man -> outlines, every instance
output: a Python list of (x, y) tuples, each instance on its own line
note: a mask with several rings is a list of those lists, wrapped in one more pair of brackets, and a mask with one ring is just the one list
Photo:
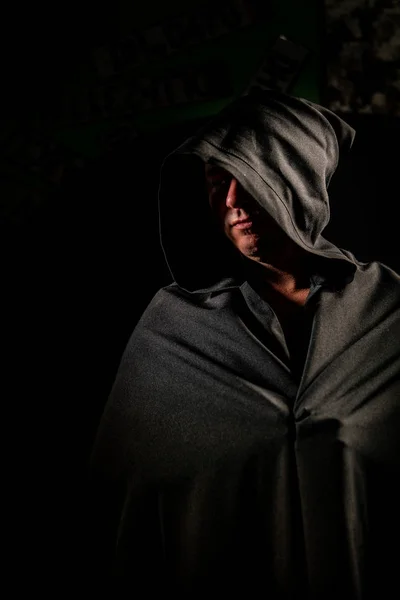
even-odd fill
[(320, 235), (329, 220), (328, 185), (340, 159), (351, 147), (355, 131), (329, 110), (305, 100), (270, 91), (247, 95), (231, 104), (163, 161), (159, 194), (161, 242), (174, 282), (157, 293), (136, 326), (124, 354), (99, 429), (91, 464), (97, 483), (93, 509), (99, 516), (94, 528), (99, 554), (95, 566), (99, 577), (109, 570), (121, 593), (145, 597), (153, 592), (172, 593), (174, 597), (199, 598), (207, 594), (240, 595), (250, 598), (388, 598), (397, 582), (400, 530), (399, 453), (400, 276), (379, 262), (361, 263), (349, 252), (335, 246)]
[(300, 348), (295, 345), (301, 340), (301, 327), (304, 320), (302, 308), (305, 304), (310, 291), (310, 278), (312, 271), (307, 253), (292, 241), (270, 216), (268, 212), (262, 211), (257, 203), (231, 174), (223, 168), (206, 164), (205, 173), (210, 206), (222, 231), (243, 256), (255, 262), (247, 262), (246, 277), (257, 290), (261, 298), (265, 299), (274, 311), (284, 334), (282, 341), (288, 348), (288, 359), (291, 363), (293, 375), (295, 367), (295, 359), (300, 359)]

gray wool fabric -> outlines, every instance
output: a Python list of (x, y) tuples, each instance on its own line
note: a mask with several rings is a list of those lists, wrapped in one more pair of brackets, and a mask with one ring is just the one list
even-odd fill
[[(287, 599), (387, 598), (398, 585), (400, 522), (400, 381), (400, 276), (380, 262), (363, 263), (322, 236), (329, 219), (329, 183), (339, 162), (350, 149), (356, 132), (333, 112), (308, 101), (272, 91), (258, 91), (231, 103), (165, 159), (160, 173), (159, 212), (161, 244), (174, 282), (160, 290), (143, 313), (125, 349), (97, 436), (90, 465), (100, 483), (96, 503), (108, 499), (99, 513), (108, 536), (106, 541), (111, 581), (134, 594), (160, 592), (193, 599), (214, 593), (250, 598)], [(204, 161), (227, 169), (297, 245), (312, 256), (314, 269), (303, 314), (304, 335), (296, 351), (289, 347), (275, 312), (245, 278), (241, 260), (213, 224), (204, 185)]]

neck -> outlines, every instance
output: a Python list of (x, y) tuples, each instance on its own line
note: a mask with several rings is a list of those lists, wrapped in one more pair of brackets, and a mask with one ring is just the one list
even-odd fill
[(246, 267), (250, 277), (257, 279), (275, 289), (280, 289), (292, 292), (309, 287), (310, 276), (311, 274), (309, 262), (304, 255), (299, 255), (288, 261), (279, 263), (274, 260), (274, 264), (258, 260), (246, 260)]
[(306, 261), (298, 261), (290, 265), (282, 266), (277, 266), (259, 261), (250, 260), (246, 260), (246, 272), (249, 282), (253, 284), (260, 294), (270, 300), (279, 301), (280, 297), (283, 301), (303, 306), (310, 290), (310, 270)]

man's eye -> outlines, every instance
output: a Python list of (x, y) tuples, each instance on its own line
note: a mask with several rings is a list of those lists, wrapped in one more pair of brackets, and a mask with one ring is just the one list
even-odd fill
[(213, 183), (211, 185), (213, 189), (218, 189), (225, 186), (228, 182), (228, 180), (224, 180), (226, 179), (223, 180), (211, 182)]

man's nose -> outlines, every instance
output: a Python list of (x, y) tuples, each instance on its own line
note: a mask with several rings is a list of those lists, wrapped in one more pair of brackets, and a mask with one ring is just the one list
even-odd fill
[(232, 178), (231, 182), (230, 182), (226, 198), (225, 203), (228, 208), (233, 208), (237, 207), (240, 202), (239, 195), (239, 185), (237, 180), (233, 178)]

